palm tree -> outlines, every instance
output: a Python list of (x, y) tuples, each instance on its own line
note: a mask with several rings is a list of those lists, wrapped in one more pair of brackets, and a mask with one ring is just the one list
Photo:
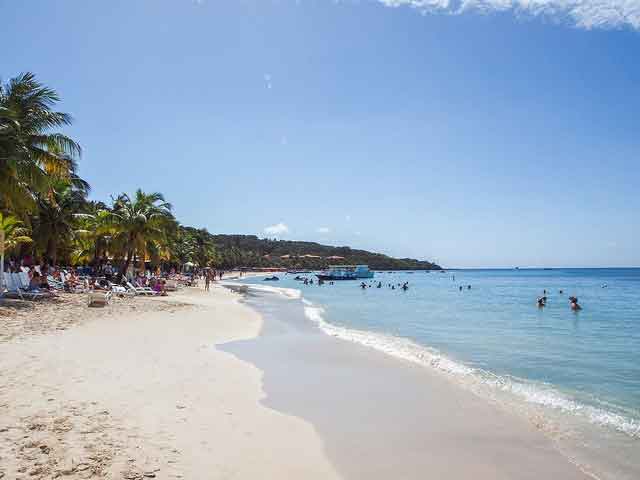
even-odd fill
[(125, 260), (120, 273), (125, 274), (134, 258), (138, 258), (140, 262), (140, 268), (144, 270), (144, 262), (148, 253), (157, 251), (168, 246), (168, 235), (175, 225), (175, 220), (171, 212), (172, 206), (166, 202), (163, 195), (159, 193), (153, 193), (147, 194), (138, 188), (132, 200), (127, 194), (121, 194), (114, 200), (110, 218), (115, 231), (113, 238), (113, 245), (124, 253)]
[(33, 221), (34, 238), (46, 257), (51, 261), (52, 265), (56, 265), (58, 256), (58, 249), (60, 245), (70, 246), (76, 235), (77, 225), (77, 215), (85, 206), (88, 186), (85, 182), (72, 180), (67, 182), (57, 182), (47, 195), (36, 194), (37, 214)]
[(10, 251), (24, 243), (31, 243), (32, 239), (29, 235), (28, 229), (24, 227), (22, 222), (15, 217), (10, 215), (3, 215), (0, 211), (0, 229), (4, 235), (4, 251)]
[(12, 79), (6, 84), (0, 83), (0, 207), (18, 212), (28, 211), (35, 206), (34, 193), (45, 194), (50, 187), (52, 181), (71, 178), (75, 171), (75, 159), (81, 154), (81, 148), (75, 141), (63, 134), (51, 130), (72, 124), (72, 119), (70, 114), (54, 111), (53, 106), (60, 100), (57, 93), (38, 82), (32, 73), (24, 73)]
[(87, 201), (84, 207), (84, 211), (74, 214), (77, 220), (76, 241), (77, 242), (75, 256), (87, 261), (100, 259), (107, 254), (110, 245), (110, 241), (116, 230), (112, 221), (111, 212), (107, 205), (99, 201)]

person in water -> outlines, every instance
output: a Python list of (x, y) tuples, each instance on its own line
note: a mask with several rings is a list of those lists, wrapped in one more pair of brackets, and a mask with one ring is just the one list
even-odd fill
[(545, 307), (546, 305), (547, 297), (545, 296), (541, 297), (540, 296), (537, 300), (537, 304), (539, 308)]
[(381, 288), (382, 287), (382, 283), (380, 281), (377, 286), (377, 288)]
[(578, 298), (574, 296), (571, 296), (569, 299), (570, 304), (570, 308), (575, 311), (581, 310), (582, 308), (578, 303)]
[(408, 286), (408, 282), (405, 282), (402, 286), (402, 290), (405, 291), (407, 291), (409, 287)]
[(363, 290), (367, 288), (367, 285), (363, 282), (361, 282), (360, 286)]
[(463, 289), (462, 285), (459, 286), (459, 291), (462, 291)]

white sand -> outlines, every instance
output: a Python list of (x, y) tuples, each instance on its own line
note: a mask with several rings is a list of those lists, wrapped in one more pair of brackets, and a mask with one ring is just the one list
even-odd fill
[[(91, 478), (141, 478), (232, 479), (339, 478), (325, 457), (322, 442), (310, 424), (262, 406), (261, 372), (253, 366), (217, 349), (214, 344), (256, 336), (262, 321), (256, 313), (239, 303), (235, 294), (214, 285), (209, 293), (194, 288), (168, 298), (197, 305), (140, 313), (131, 309), (96, 318), (63, 331), (49, 331), (36, 335), (18, 336), (0, 344), (0, 478)], [(168, 299), (154, 299), (150, 302), (162, 302)]]

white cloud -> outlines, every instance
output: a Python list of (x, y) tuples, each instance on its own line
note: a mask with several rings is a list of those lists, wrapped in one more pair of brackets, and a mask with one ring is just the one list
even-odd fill
[(377, 0), (388, 7), (396, 7), (407, 6), (425, 13), (436, 12), (450, 14), (458, 14), (470, 11), (483, 12), (494, 12), (511, 11), (517, 15), (542, 16), (555, 21), (566, 22), (585, 29), (600, 28), (614, 28), (629, 27), (635, 29), (640, 29), (640, 0)]
[(289, 233), (289, 228), (287, 225), (282, 222), (279, 223), (274, 225), (268, 226), (264, 228), (264, 232), (265, 234), (274, 235), (280, 235), (284, 234)]
[(324, 234), (326, 234), (331, 232), (331, 229), (327, 227), (318, 227), (316, 231), (319, 233)]

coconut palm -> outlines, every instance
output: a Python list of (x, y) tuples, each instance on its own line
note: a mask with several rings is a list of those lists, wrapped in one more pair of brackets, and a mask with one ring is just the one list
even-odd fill
[(75, 160), (81, 153), (80, 145), (64, 134), (52, 130), (72, 124), (72, 119), (70, 114), (54, 111), (53, 107), (59, 100), (58, 94), (37, 81), (32, 73), (24, 73), (12, 79), (6, 84), (0, 83), (0, 205), (15, 212), (24, 212), (35, 207), (34, 193), (46, 194), (53, 181), (72, 178), (75, 171)]
[(124, 254), (125, 260), (122, 267), (122, 274), (126, 273), (132, 261), (137, 257), (140, 263), (140, 268), (144, 270), (144, 261), (149, 253), (158, 253), (167, 246), (169, 233), (175, 226), (175, 220), (171, 212), (172, 206), (166, 202), (163, 195), (159, 193), (152, 193), (148, 194), (138, 189), (132, 199), (128, 194), (120, 194), (113, 202), (113, 206), (110, 215), (111, 224), (115, 231), (112, 241), (113, 249), (118, 249)]
[(112, 236), (117, 232), (112, 220), (110, 209), (103, 202), (95, 201), (88, 201), (84, 207), (84, 211), (76, 214), (77, 223), (76, 236), (76, 244), (75, 257), (81, 257), (85, 261), (97, 260), (106, 256), (109, 249)]
[(3, 215), (0, 211), (0, 229), (4, 234), (4, 251), (12, 251), (21, 244), (26, 243), (31, 243), (32, 239), (29, 235), (29, 230), (23, 226), (23, 223), (15, 217), (10, 215)]
[(46, 195), (36, 194), (37, 214), (33, 221), (33, 228), (34, 238), (40, 248), (53, 265), (57, 264), (59, 246), (71, 247), (77, 230), (77, 213), (83, 210), (86, 201), (87, 191), (85, 183), (80, 181), (57, 182)]

